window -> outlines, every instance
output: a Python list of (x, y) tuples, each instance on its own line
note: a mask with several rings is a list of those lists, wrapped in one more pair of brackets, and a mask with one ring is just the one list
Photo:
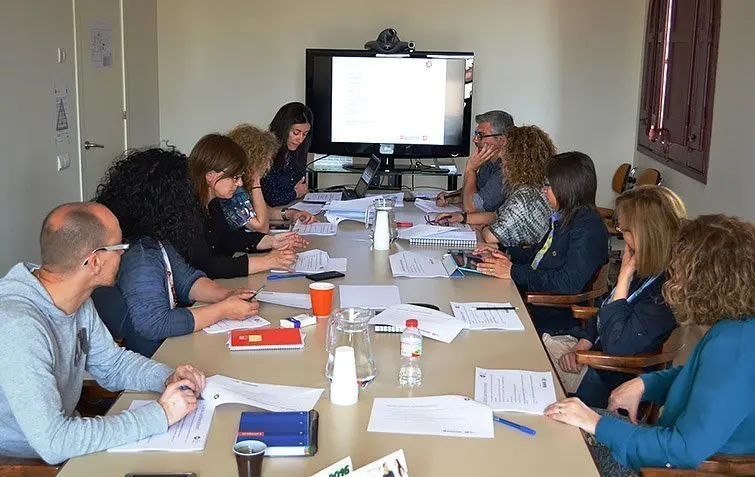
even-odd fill
[(637, 147), (639, 151), (705, 184), (707, 178), (713, 101), (720, 21), (721, 0), (649, 0), (647, 21)]

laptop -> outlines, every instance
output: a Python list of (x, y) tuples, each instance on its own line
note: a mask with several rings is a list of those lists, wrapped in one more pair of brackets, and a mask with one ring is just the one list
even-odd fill
[(351, 200), (365, 197), (368, 189), (379, 168), (381, 161), (379, 157), (373, 154), (362, 173), (360, 178), (354, 189), (345, 189), (342, 193), (342, 200)]

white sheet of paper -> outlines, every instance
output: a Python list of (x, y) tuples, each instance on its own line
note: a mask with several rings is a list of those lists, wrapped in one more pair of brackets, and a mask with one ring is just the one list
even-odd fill
[(343, 201), (332, 201), (325, 205), (324, 209), (331, 212), (348, 211), (352, 212), (361, 211), (363, 215), (368, 207), (373, 204), (374, 198), (370, 197), (365, 197), (365, 198)]
[(298, 221), (294, 226), (292, 230), (300, 235), (332, 236), (337, 234), (337, 225), (329, 222), (314, 222), (310, 224), (304, 224)]
[(415, 199), (415, 205), (421, 210), (427, 213), (446, 213), (461, 212), (460, 208), (454, 205), (450, 205), (443, 207), (437, 206), (435, 200), (419, 199)]
[(399, 304), (390, 307), (377, 315), (370, 320), (370, 324), (377, 325), (389, 325), (403, 329), (407, 319), (414, 318), (418, 320), (418, 328), (423, 336), (446, 343), (451, 343), (455, 338), (465, 327), (465, 323), (448, 314), (428, 308), (407, 304)]
[(241, 320), (235, 320), (225, 319), (203, 329), (204, 333), (213, 334), (224, 333), (236, 329), (252, 329), (264, 327), (270, 325), (270, 322), (259, 316), (254, 316)]
[(516, 310), (478, 310), (477, 307), (512, 307), (511, 303), (475, 302), (450, 302), (453, 313), (455, 317), (464, 321), (467, 325), (467, 329), (474, 330), (496, 330), (519, 331), (524, 330), (524, 326), (518, 316)]
[[(154, 435), (133, 443), (109, 449), (108, 452), (135, 452), (152, 451), (175, 452), (199, 452), (203, 451), (208, 436), (214, 410), (214, 406), (204, 400), (198, 400), (196, 410), (168, 428), (167, 432)], [(152, 402), (148, 400), (135, 400), (129, 405), (129, 410), (137, 409)]]
[(322, 210), (324, 204), (315, 203), (311, 203), (299, 202), (288, 208), (295, 210), (299, 210), (308, 212), (314, 215), (319, 214)]
[(318, 202), (325, 203), (331, 201), (340, 201), (342, 198), (342, 192), (310, 192), (305, 195), (303, 200), (306, 202)]
[[(352, 461), (350, 456), (347, 456), (339, 461), (316, 473), (310, 477), (324, 477), (345, 476), (349, 475), (353, 476), (354, 469)], [(381, 473), (381, 477), (383, 477)]]
[(416, 199), (435, 200), (439, 193), (444, 192), (447, 194), (450, 192), (438, 189), (433, 189), (417, 188), (412, 191), (412, 193)]
[(369, 193), (365, 196), (374, 199), (379, 197), (390, 198), (394, 199), (395, 205), (396, 208), (400, 208), (404, 206), (404, 192), (396, 192), (394, 193), (386, 193), (382, 194), (374, 193)]
[(221, 375), (215, 375), (207, 378), (205, 388), (201, 395), (212, 407), (228, 403), (237, 403), (244, 404), (274, 412), (295, 411), (308, 411), (314, 408), (324, 389), (254, 383), (240, 380)]
[[(345, 273), (347, 269), (347, 258), (330, 258), (327, 252), (317, 249), (312, 249), (299, 254), (293, 268), (296, 273), (315, 273), (329, 271), (337, 271)], [(272, 270), (270, 272), (282, 274), (289, 273), (285, 270)]]
[(449, 274), (444, 265), (441, 257), (431, 257), (408, 251), (403, 251), (389, 256), (389, 260), (393, 276), (398, 277), (421, 278), (448, 278)]
[(495, 411), (508, 412), (519, 412), (535, 414), (543, 414), (544, 408), (556, 401), (555, 386), (551, 372), (539, 372), (516, 370), (495, 370), (480, 368), (475, 368), (475, 400), (488, 406)]
[(453, 230), (456, 228), (449, 226), (439, 226), (427, 224), (420, 224), (407, 228), (398, 230), (398, 239), (424, 238)]
[(392, 285), (367, 285), (363, 286), (355, 285), (339, 285), (340, 307), (345, 308), (357, 307), (366, 308), (374, 310), (383, 310), (393, 305), (400, 304), (401, 302), (398, 286)]
[(491, 409), (465, 396), (448, 395), (412, 398), (375, 398), (368, 427), (368, 432), (427, 435), (436, 435), (450, 437), (485, 438), (494, 438), (493, 422)]
[(309, 294), (263, 291), (254, 296), (260, 302), (296, 308), (308, 309), (311, 308), (311, 300)]
[[(401, 449), (379, 459), (358, 469), (351, 474), (350, 477), (384, 477), (387, 475), (392, 475), (395, 477), (409, 477), (408, 468), (403, 450)], [(391, 473), (393, 474), (387, 474), (385, 469)]]

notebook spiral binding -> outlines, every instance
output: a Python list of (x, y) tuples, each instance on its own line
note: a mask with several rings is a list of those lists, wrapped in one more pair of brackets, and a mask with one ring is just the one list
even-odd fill
[(390, 325), (374, 325), (374, 331), (377, 333), (399, 333), (399, 334), (403, 332), (403, 328)]
[(477, 245), (477, 239), (461, 239), (445, 237), (431, 237), (417, 238), (413, 238), (409, 239), (410, 245), (429, 246), (439, 246), (455, 248), (475, 248)]

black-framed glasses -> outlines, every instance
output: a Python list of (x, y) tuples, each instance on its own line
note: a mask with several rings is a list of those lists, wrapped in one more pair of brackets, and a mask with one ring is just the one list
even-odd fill
[(108, 246), (104, 246), (96, 248), (89, 253), (81, 265), (86, 266), (88, 263), (90, 258), (96, 253), (102, 251), (124, 251), (129, 249), (130, 244), (125, 242), (123, 243)]
[(505, 134), (503, 133), (496, 133), (486, 134), (480, 131), (476, 130), (473, 133), (473, 138), (481, 140), (488, 137), (495, 137), (502, 136)]
[(542, 189), (547, 189), (551, 188), (551, 186), (549, 182), (544, 182), (542, 187), (544, 188)]

